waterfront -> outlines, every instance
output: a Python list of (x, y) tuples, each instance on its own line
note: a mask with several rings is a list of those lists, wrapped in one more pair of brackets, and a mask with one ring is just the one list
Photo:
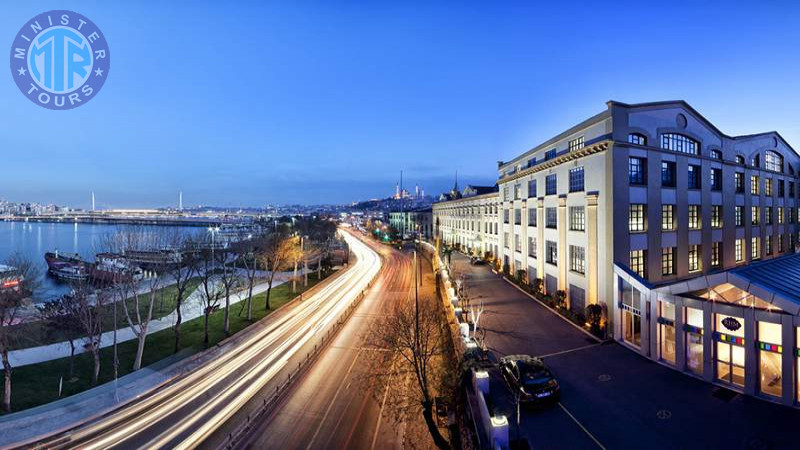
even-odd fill
[[(66, 293), (70, 290), (66, 284), (46, 274), (47, 268), (44, 258), (44, 252), (57, 250), (62, 253), (76, 253), (88, 261), (93, 261), (96, 253), (103, 251), (103, 241), (104, 237), (131, 226), (123, 225), (38, 223), (24, 222), (0, 222), (0, 262), (7, 260), (10, 256), (16, 253), (36, 263), (41, 268), (43, 276), (41, 285), (34, 294), (35, 301), (40, 302)], [(157, 228), (183, 228), (189, 233), (197, 233), (203, 230), (196, 227), (169, 227), (165, 226)]]

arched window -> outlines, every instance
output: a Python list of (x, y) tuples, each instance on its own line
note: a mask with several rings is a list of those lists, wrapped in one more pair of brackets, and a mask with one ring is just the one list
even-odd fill
[(760, 167), (760, 156), (759, 154), (755, 154), (752, 159), (751, 163), (752, 163), (751, 165), (755, 167)]
[(661, 148), (683, 153), (695, 154), (699, 154), (699, 143), (690, 137), (684, 135), (673, 133), (666, 133), (661, 136)]
[(711, 150), (710, 155), (711, 157), (715, 159), (722, 160), (722, 152), (719, 150), (713, 149), (715, 150)]
[(639, 133), (630, 133), (628, 136), (628, 142), (632, 144), (641, 145), (643, 146), (647, 144), (646, 141), (647, 140), (645, 136)]
[(734, 158), (736, 159), (736, 163), (740, 165), (745, 165), (745, 159), (743, 156), (739, 155), (738, 155)]
[(787, 163), (786, 166), (787, 164), (788, 171), (791, 175), (795, 175), (795, 171), (792, 165)]
[(774, 151), (769, 150), (765, 152), (765, 169), (774, 171), (779, 172), (783, 172), (783, 156)]

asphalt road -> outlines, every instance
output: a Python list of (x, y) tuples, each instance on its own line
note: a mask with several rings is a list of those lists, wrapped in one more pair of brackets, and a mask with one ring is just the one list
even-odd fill
[[(615, 343), (598, 344), (585, 334), (496, 275), (486, 266), (471, 266), (465, 256), (453, 253), (452, 257), (455, 273), (467, 273), (468, 292), (474, 302), (483, 301), (485, 308), (480, 320), (486, 330), (485, 342), (496, 356), (519, 353), (542, 356), (559, 381), (562, 390), (561, 403), (550, 408), (522, 410), (520, 432), (536, 449), (632, 449), (795, 449), (800, 448), (795, 428), (800, 421), (800, 411), (757, 399), (736, 394), (731, 399), (722, 395), (730, 392), (649, 360)], [(497, 394), (498, 407), (512, 422), (511, 438), (516, 436), (515, 410), (499, 377), (494, 377), (490, 389)]]
[(224, 444), (228, 433), (240, 423), (242, 415), (250, 412), (259, 393), (271, 391), (286, 380), (286, 373), (292, 371), (343, 315), (347, 308), (380, 270), (381, 263), (377, 254), (359, 241), (349, 236), (351, 250), (356, 258), (355, 263), (343, 273), (315, 288), (302, 301), (293, 303), (216, 347), (210, 359), (202, 361), (182, 375), (108, 415), (40, 444), (43, 448), (78, 448), (85, 449), (130, 448), (214, 448)]
[[(293, 384), (287, 394), (260, 426), (253, 431), (241, 447), (255, 449), (398, 449), (404, 447), (404, 440), (408, 438), (406, 423), (396, 423), (384, 409), (384, 402), (365, 387), (365, 371), (368, 359), (377, 357), (375, 350), (365, 347), (364, 333), (375, 319), (384, 313), (392, 304), (410, 300), (413, 293), (413, 265), (408, 252), (403, 253), (369, 240), (370, 245), (383, 256), (383, 267), (378, 279), (346, 323), (305, 374)], [(402, 390), (402, 382), (395, 387)]]

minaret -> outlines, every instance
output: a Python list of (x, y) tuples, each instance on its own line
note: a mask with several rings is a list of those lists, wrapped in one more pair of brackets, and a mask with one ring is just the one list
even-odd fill
[(95, 211), (95, 193), (93, 192), (91, 193), (92, 211)]
[(181, 211), (183, 210), (182, 199), (182, 191), (180, 191), (179, 194), (179, 203), (178, 207), (179, 211)]

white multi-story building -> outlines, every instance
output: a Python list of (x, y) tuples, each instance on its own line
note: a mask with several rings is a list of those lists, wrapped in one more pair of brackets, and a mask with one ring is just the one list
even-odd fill
[(498, 216), (500, 207), (497, 187), (467, 186), (462, 193), (455, 188), (450, 194), (445, 194), (441, 201), (433, 204), (433, 218), (434, 230), (445, 245), (452, 246), (476, 256), (491, 258), (497, 258), (500, 250), (498, 238), (499, 234), (499, 225)]
[[(798, 237), (800, 155), (776, 132), (742, 136), (727, 136), (684, 101), (631, 104), (608, 102), (606, 110), (499, 166), (498, 253), (509, 273), (526, 272), (529, 280), (542, 279), (545, 292), (565, 291), (569, 307), (578, 310), (596, 302), (604, 307), (612, 336), (631, 349), (671, 367), (742, 392), (795, 406), (800, 396), (800, 255), (794, 255)], [(433, 212), (457, 209), (459, 221), (483, 220), (481, 214), (462, 208), (463, 199), (437, 203)], [(438, 230), (446, 242), (448, 236), (468, 237), (466, 230), (457, 232), (450, 227)]]

